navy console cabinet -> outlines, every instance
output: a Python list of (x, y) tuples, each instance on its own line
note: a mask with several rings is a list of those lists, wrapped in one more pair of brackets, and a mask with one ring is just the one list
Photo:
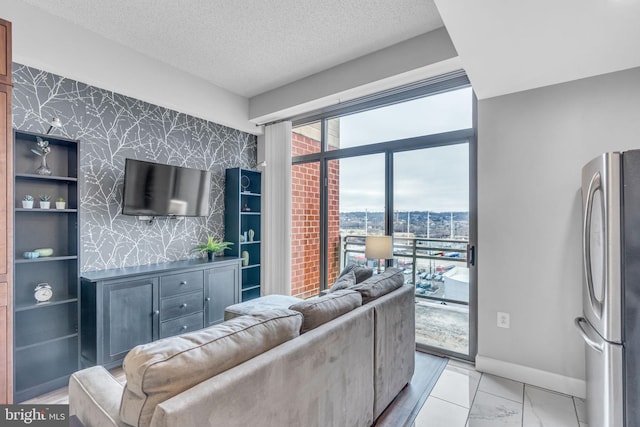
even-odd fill
[(225, 307), (240, 302), (240, 259), (217, 257), (211, 262), (204, 260), (193, 260), (84, 273), (81, 282), (80, 303), (81, 311), (81, 367), (102, 365), (108, 368), (119, 366), (129, 350), (137, 345), (147, 343), (162, 338), (200, 329), (222, 321)]

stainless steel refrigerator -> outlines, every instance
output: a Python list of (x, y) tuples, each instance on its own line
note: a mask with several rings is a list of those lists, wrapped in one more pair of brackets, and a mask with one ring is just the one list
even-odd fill
[(582, 170), (583, 246), (584, 281), (583, 290), (583, 317), (576, 318), (575, 323), (586, 344), (587, 415), (589, 427), (640, 427), (640, 153), (640, 149), (621, 153), (615, 152), (606, 153), (589, 162)]

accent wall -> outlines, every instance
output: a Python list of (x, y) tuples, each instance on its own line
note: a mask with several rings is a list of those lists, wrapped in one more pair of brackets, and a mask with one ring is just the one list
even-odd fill
[[(224, 171), (229, 167), (255, 168), (257, 149), (254, 135), (155, 105), (20, 64), (14, 63), (13, 126), (18, 130), (45, 133), (49, 127), (48, 122), (54, 117), (59, 117), (64, 126), (60, 129), (55, 129), (50, 133), (79, 140), (80, 160), (79, 182), (80, 204), (81, 272), (172, 261), (199, 256), (190, 252), (192, 247), (210, 235), (222, 238), (224, 234)], [(158, 219), (151, 224), (133, 217), (121, 215), (122, 187), (125, 158), (130, 158), (212, 171), (212, 179), (209, 216), (195, 218)]]

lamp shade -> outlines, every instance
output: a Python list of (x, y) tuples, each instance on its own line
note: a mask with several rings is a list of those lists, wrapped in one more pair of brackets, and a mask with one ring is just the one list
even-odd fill
[(365, 257), (369, 259), (389, 259), (393, 258), (393, 245), (392, 236), (367, 236), (365, 243)]

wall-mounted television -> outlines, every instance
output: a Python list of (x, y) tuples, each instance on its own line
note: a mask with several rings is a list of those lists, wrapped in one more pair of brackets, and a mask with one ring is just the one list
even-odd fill
[(148, 216), (207, 216), (209, 208), (209, 199), (211, 180), (211, 172), (195, 169), (168, 165), (132, 159), (127, 158), (125, 162), (125, 167), (122, 211), (123, 215)]

